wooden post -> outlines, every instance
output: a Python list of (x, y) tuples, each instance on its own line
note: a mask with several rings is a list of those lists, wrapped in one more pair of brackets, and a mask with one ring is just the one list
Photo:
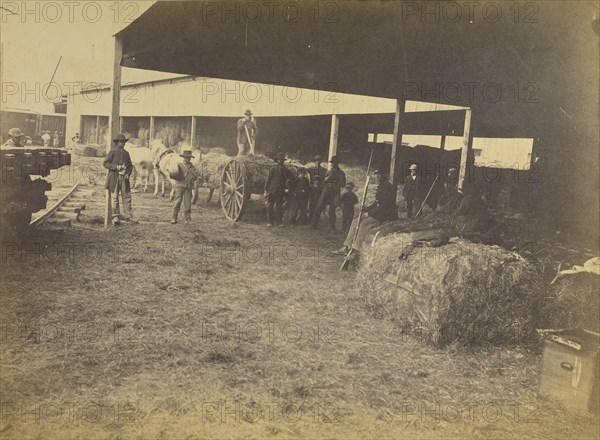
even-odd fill
[(441, 150), (445, 150), (446, 139), (446, 135), (442, 135), (440, 147)]
[(153, 139), (154, 141), (155, 133), (155, 123), (154, 116), (150, 116), (149, 138), (151, 142)]
[(123, 48), (121, 39), (115, 36), (114, 56), (113, 73), (112, 96), (112, 103), (110, 119), (110, 135), (108, 148), (110, 148), (111, 140), (116, 138), (120, 131), (120, 105), (121, 83), (121, 64)]
[(398, 179), (396, 174), (396, 170), (397, 152), (398, 146), (401, 142), (402, 135), (399, 130), (400, 128), (400, 116), (404, 109), (404, 101), (397, 99), (396, 102), (396, 108), (394, 124), (394, 129), (390, 165), (390, 176), (392, 183), (395, 187), (398, 185)]
[(100, 117), (101, 116), (97, 115), (96, 120), (96, 136), (95, 143), (98, 144), (99, 144), (100, 128)]
[(121, 115), (119, 118), (119, 132), (122, 132), (123, 131), (124, 123), (124, 119)]
[(374, 133), (373, 142), (374, 143), (376, 144), (377, 143), (378, 133)]
[(459, 176), (458, 187), (461, 191), (464, 188), (465, 178), (468, 172), (468, 161), (470, 150), (472, 146), (470, 140), (471, 120), (471, 116), (472, 110), (468, 108), (465, 112), (465, 116), (463, 138), (463, 143), (461, 153), (461, 163)]
[(190, 147), (193, 150), (195, 146), (196, 126), (196, 117), (192, 115), (191, 120)]
[(335, 155), (337, 154), (338, 135), (339, 123), (339, 116), (332, 114), (331, 123), (330, 139), (329, 148), (329, 160)]

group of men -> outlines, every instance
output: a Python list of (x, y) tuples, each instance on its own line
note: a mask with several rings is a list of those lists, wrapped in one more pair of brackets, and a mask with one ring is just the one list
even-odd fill
[[(111, 194), (112, 210), (112, 225), (119, 225), (122, 220), (131, 223), (139, 223), (133, 217), (133, 212), (131, 198), (131, 190), (129, 178), (133, 170), (133, 165), (129, 153), (125, 148), (128, 138), (122, 134), (118, 134), (113, 141), (115, 148), (111, 149), (105, 158), (103, 165), (108, 171), (105, 187)], [(191, 162), (193, 155), (191, 150), (184, 150), (180, 156), (184, 159), (185, 170), (183, 179), (175, 181), (174, 203), (173, 203), (171, 224), (177, 224), (181, 205), (184, 204), (184, 219), (186, 223), (191, 221), (192, 191), (195, 185), (195, 181), (200, 177), (199, 173)], [(123, 204), (123, 213), (121, 214), (119, 197)]]
[(264, 195), (267, 206), (267, 226), (284, 226), (283, 221), (284, 203), (287, 203), (289, 224), (302, 224), (310, 227), (317, 228), (322, 213), (329, 205), (329, 227), (331, 231), (336, 231), (336, 210), (342, 203), (341, 189), (347, 187), (345, 174), (339, 167), (340, 162), (336, 155), (329, 160), (327, 170), (321, 166), (322, 160), (321, 156), (314, 156), (314, 166), (297, 168), (297, 175), (284, 165), (286, 159), (284, 153), (278, 153), (275, 158), (276, 164), (268, 172), (265, 182)]

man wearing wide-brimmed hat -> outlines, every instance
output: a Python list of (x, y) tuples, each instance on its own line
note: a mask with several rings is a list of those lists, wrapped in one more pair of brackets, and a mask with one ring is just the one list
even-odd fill
[(278, 152), (275, 158), (276, 165), (270, 168), (265, 183), (264, 195), (267, 202), (268, 212), (268, 222), (267, 226), (272, 227), (275, 223), (280, 227), (284, 226), (282, 222), (283, 212), (283, 204), (285, 196), (286, 182), (295, 180), (294, 175), (285, 167), (285, 155)]
[(307, 171), (309, 176), (310, 184), (310, 191), (308, 203), (308, 217), (309, 222), (312, 222), (313, 215), (323, 188), (323, 183), (327, 169), (321, 166), (322, 158), (320, 155), (315, 155), (313, 160), (314, 162), (314, 167), (309, 167)]
[(18, 128), (11, 128), (8, 132), (8, 139), (4, 145), (6, 147), (24, 147), (27, 138), (25, 134)]
[(191, 162), (193, 155), (191, 150), (186, 150), (180, 155), (183, 157), (186, 168), (185, 176), (183, 180), (175, 180), (175, 196), (173, 208), (171, 224), (176, 224), (182, 201), (184, 205), (184, 218), (186, 223), (191, 221), (191, 210), (192, 192), (195, 182), (199, 177), (199, 173)]
[[(108, 173), (105, 188), (111, 192), (112, 198), (112, 221), (114, 225), (119, 225), (121, 219), (128, 222), (137, 223), (132, 216), (132, 207), (131, 192), (129, 178), (133, 170), (132, 162), (129, 153), (125, 149), (125, 145), (128, 140), (124, 135), (119, 133), (113, 141), (115, 147), (110, 150), (105, 158), (103, 165), (109, 170)], [(123, 203), (123, 215), (120, 214), (119, 195), (120, 193)]]
[(316, 229), (320, 220), (320, 216), (326, 205), (329, 205), (329, 224), (330, 232), (335, 232), (336, 214), (336, 208), (340, 205), (341, 197), (341, 189), (346, 186), (346, 180), (345, 173), (339, 167), (340, 160), (334, 154), (329, 161), (329, 168), (324, 177), (324, 186), (319, 198), (317, 205), (313, 214), (312, 223), (312, 227)]
[[(244, 112), (244, 118), (239, 119), (237, 123), (237, 134), (238, 156), (247, 155), (250, 151), (250, 142), (254, 145), (258, 129), (252, 113), (249, 109)], [(250, 140), (248, 137), (249, 134)]]

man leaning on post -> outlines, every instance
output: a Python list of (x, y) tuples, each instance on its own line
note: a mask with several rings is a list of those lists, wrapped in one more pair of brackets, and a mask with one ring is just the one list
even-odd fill
[[(139, 223), (132, 216), (132, 209), (131, 192), (129, 178), (132, 172), (133, 167), (129, 153), (124, 149), (125, 145), (128, 140), (123, 134), (118, 134), (113, 141), (115, 147), (110, 150), (105, 159), (103, 165), (109, 170), (108, 173), (105, 188), (111, 192), (112, 198), (112, 224), (119, 225), (121, 219), (128, 222), (135, 223)], [(119, 194), (121, 195), (123, 202), (123, 216), (120, 215)]]

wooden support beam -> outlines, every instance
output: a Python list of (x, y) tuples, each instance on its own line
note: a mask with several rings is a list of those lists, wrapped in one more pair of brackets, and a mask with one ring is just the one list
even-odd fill
[(472, 110), (468, 108), (465, 112), (465, 116), (463, 138), (463, 143), (461, 153), (461, 162), (459, 178), (458, 187), (461, 191), (464, 188), (466, 175), (469, 174), (469, 168), (470, 166), (468, 162), (469, 160), (472, 141), (470, 134), (471, 128), (471, 118)]
[(442, 135), (440, 147), (441, 150), (445, 150), (446, 140), (446, 135)]
[(339, 121), (339, 116), (332, 113), (331, 122), (330, 140), (329, 147), (329, 154), (328, 156), (329, 160), (335, 155), (337, 154), (338, 139)]
[(124, 123), (124, 119), (121, 115), (119, 118), (119, 132), (122, 132), (123, 131)]
[(190, 146), (192, 150), (193, 150), (195, 146), (196, 128), (196, 118), (197, 117), (193, 116), (191, 118), (191, 125), (190, 142)]
[(150, 141), (154, 140), (155, 136), (155, 121), (154, 116), (150, 116), (149, 136)]
[(121, 39), (115, 36), (114, 57), (113, 72), (112, 95), (112, 105), (109, 125), (110, 127), (110, 136), (107, 148), (110, 149), (111, 145), (111, 140), (116, 138), (120, 131), (120, 107), (121, 85), (121, 78), (122, 70), (121, 65), (123, 48)]
[(401, 144), (402, 135), (400, 132), (400, 116), (404, 109), (404, 101), (397, 99), (396, 102), (396, 109), (394, 123), (394, 129), (390, 165), (390, 178), (393, 185), (396, 186), (398, 185), (398, 177), (396, 171), (397, 153), (398, 145)]
[(100, 117), (101, 116), (97, 115), (96, 120), (96, 134), (95, 143), (98, 144), (99, 144), (100, 132)]

